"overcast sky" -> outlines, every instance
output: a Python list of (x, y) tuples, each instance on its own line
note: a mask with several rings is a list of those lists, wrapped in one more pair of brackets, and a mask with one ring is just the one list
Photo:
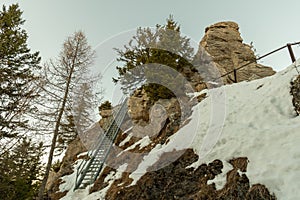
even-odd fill
[[(8, 5), (17, 1), (24, 12), (23, 16), (26, 21), (25, 28), (29, 35), (29, 44), (33, 51), (40, 51), (43, 61), (56, 57), (61, 49), (63, 41), (76, 30), (83, 30), (86, 34), (91, 45), (95, 47), (100, 44), (125, 31), (132, 31), (139, 27), (152, 27), (158, 24), (164, 24), (166, 19), (170, 14), (174, 15), (175, 20), (179, 22), (182, 32), (198, 43), (204, 35), (205, 27), (220, 21), (234, 21), (238, 23), (240, 27), (240, 31), (245, 43), (253, 42), (258, 54), (262, 55), (284, 45), (289, 42), (293, 42), (300, 41), (300, 0), (295, 0), (275, 1), (267, 0), (263, 1), (255, 0), (249, 0), (245, 1), (241, 0), (209, 0), (205, 1), (199, 0), (182, 1), (176, 0), (164, 0), (160, 1), (156, 0), (149, 1), (137, 0), (107, 0), (25, 0), (21, 1), (9, 0), (1, 1)], [(276, 70), (282, 69), (291, 63), (290, 59), (287, 52), (283, 51), (263, 60), (263, 64), (271, 66)], [(294, 47), (296, 56), (300, 56), (299, 46)], [(122, 41), (122, 45), (127, 43), (127, 41)]]

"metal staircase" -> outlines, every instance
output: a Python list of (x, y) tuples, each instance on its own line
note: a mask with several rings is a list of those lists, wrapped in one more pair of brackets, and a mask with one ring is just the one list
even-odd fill
[(108, 128), (104, 134), (100, 134), (99, 138), (97, 138), (97, 141), (94, 147), (88, 153), (89, 160), (83, 160), (77, 169), (76, 177), (75, 186), (74, 190), (79, 189), (84, 189), (88, 185), (93, 184), (99, 175), (108, 156), (111, 148), (113, 144), (120, 129), (120, 125), (123, 121), (127, 113), (127, 99), (126, 97), (121, 106), (114, 111), (110, 122)]

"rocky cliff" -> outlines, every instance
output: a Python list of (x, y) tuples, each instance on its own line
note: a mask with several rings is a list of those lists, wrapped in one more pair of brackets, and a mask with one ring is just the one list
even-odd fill
[[(250, 62), (254, 62), (247, 66), (237, 71), (237, 82), (248, 80), (252, 80), (261, 78), (275, 74), (271, 67), (267, 67), (256, 63), (256, 57), (250, 45), (244, 44), (239, 31), (239, 26), (234, 22), (220, 22), (210, 26), (205, 29), (205, 34), (201, 41), (199, 45), (204, 48), (205, 51), (209, 54), (219, 70), (221, 75), (225, 74), (234, 70)], [(224, 77), (223, 80), (225, 84), (233, 82), (234, 78), (233, 73), (229, 75)], [(196, 55), (196, 59), (201, 59), (200, 55)]]
[[(275, 199), (264, 186), (259, 184), (251, 186), (245, 173), (247, 166), (247, 158), (239, 158), (229, 161), (234, 168), (227, 175), (227, 184), (221, 189), (216, 189), (215, 184), (209, 184), (209, 181), (222, 172), (223, 164), (219, 159), (207, 164), (204, 163), (197, 168), (186, 168), (199, 158), (192, 149), (185, 150), (183, 154), (174, 159), (170, 158), (178, 153), (163, 154), (152, 167), (163, 165), (165, 161), (174, 160), (168, 165), (157, 170), (145, 173), (135, 184), (131, 185), (134, 181), (130, 176), (130, 172), (135, 171), (143, 160), (154, 147), (168, 143), (170, 138), (181, 128), (189, 122), (193, 106), (197, 103), (197, 99), (185, 97), (180, 100), (184, 102), (185, 108), (181, 107), (178, 99), (160, 99), (155, 104), (148, 99), (146, 92), (138, 88), (128, 101), (128, 112), (129, 116), (124, 123), (123, 131), (118, 135), (114, 147), (110, 153), (107, 163), (94, 185), (90, 188), (89, 193), (94, 193), (109, 186), (105, 199), (185, 199)], [(266, 67), (256, 63), (254, 53), (249, 45), (244, 44), (239, 32), (239, 26), (233, 22), (221, 22), (206, 28), (205, 35), (199, 45), (208, 53), (207, 57), (211, 57), (213, 63), (218, 69), (222, 75), (249, 62), (254, 62), (237, 72), (238, 82), (256, 79), (271, 75), (275, 73), (270, 67)], [(72, 173), (72, 163), (77, 159), (77, 155), (86, 150), (83, 145), (78, 139), (70, 145), (63, 161), (63, 165), (58, 173), (53, 173), (53, 179), (49, 181), (48, 188), (51, 194), (52, 199), (59, 199), (67, 193), (59, 192), (59, 186), (62, 182), (61, 176)], [(189, 76), (192, 84), (196, 91), (200, 91), (206, 88), (206, 84), (197, 72), (186, 69), (183, 73)], [(112, 114), (112, 110), (102, 110), (101, 115), (100, 125), (104, 130)], [(117, 174), (116, 169), (126, 162), (126, 168), (120, 176), (109, 185), (108, 181), (110, 174)], [(223, 83), (228, 84), (233, 82), (233, 76), (224, 76)], [(197, 59), (203, 59), (202, 52), (198, 51), (195, 57), (195, 63), (198, 63)], [(199, 102), (206, 97), (204, 93), (198, 98)]]
[[(155, 171), (151, 170), (141, 177), (135, 185), (131, 186), (126, 186), (120, 181), (112, 185), (107, 193), (106, 199), (115, 200), (129, 200), (133, 199), (146, 200), (150, 200), (155, 199), (160, 200), (169, 200), (173, 199), (184, 200), (256, 200), (260, 199), (271, 200), (276, 200), (275, 196), (270, 194), (270, 193), (266, 187), (260, 184), (255, 184), (250, 187), (249, 179), (245, 174), (247, 170), (248, 159), (246, 157), (234, 158), (228, 161), (232, 166), (234, 168), (227, 173), (227, 181), (222, 189), (217, 189), (214, 183), (210, 184), (209, 181), (214, 179), (218, 175), (222, 173), (223, 165), (222, 161), (216, 160), (208, 164), (203, 163), (196, 169), (187, 167), (198, 160), (198, 155), (195, 154), (191, 148), (183, 151), (185, 153), (177, 152), (179, 154), (183, 154), (177, 160), (166, 167)], [(160, 165), (168, 159), (177, 154), (173, 152), (162, 154), (160, 161), (158, 161), (153, 165), (154, 169), (158, 165)]]

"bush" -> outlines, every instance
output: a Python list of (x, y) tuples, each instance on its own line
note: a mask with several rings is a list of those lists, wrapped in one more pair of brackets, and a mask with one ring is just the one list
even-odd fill
[(102, 103), (99, 107), (99, 111), (105, 110), (109, 110), (112, 109), (112, 106), (110, 102), (108, 101), (106, 101)]

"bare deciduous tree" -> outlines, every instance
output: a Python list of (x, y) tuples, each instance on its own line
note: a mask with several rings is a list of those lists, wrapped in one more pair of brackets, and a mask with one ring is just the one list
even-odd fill
[[(51, 167), (52, 162), (58, 139), (60, 135), (64, 134), (63, 128), (67, 121), (68, 117), (72, 115), (71, 111), (75, 101), (73, 100), (79, 92), (83, 95), (90, 93), (90, 90), (83, 91), (79, 91), (85, 84), (89, 85), (92, 82), (100, 78), (99, 76), (95, 76), (91, 77), (89, 73), (90, 67), (95, 57), (95, 53), (87, 42), (87, 40), (83, 32), (79, 31), (69, 38), (64, 42), (62, 51), (56, 61), (50, 61), (46, 66), (43, 80), (44, 80), (42, 88), (45, 94), (44, 99), (46, 102), (43, 106), (48, 113), (44, 115), (44, 121), (48, 121), (52, 128), (52, 140), (47, 164), (43, 181), (40, 188), (39, 195), (39, 199), (43, 199), (43, 195)], [(85, 109), (91, 105), (86, 105)]]

